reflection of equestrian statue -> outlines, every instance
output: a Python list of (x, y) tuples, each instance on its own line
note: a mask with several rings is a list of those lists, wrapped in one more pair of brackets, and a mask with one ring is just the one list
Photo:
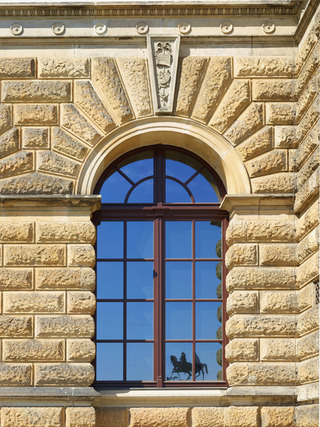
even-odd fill
[(205, 371), (208, 375), (208, 371), (207, 364), (205, 363), (201, 363), (199, 356), (196, 353), (195, 356), (195, 369), (196, 377), (200, 376), (201, 372), (202, 374), (202, 380), (204, 380)]
[[(192, 363), (188, 362), (187, 363), (186, 354), (182, 352), (179, 361), (176, 356), (172, 355), (170, 357), (171, 362), (173, 366), (171, 377), (167, 378), (169, 380), (180, 379), (180, 373), (184, 373), (188, 374), (187, 380), (191, 379), (192, 373)], [(201, 363), (199, 356), (196, 353), (195, 358), (195, 371), (196, 377), (200, 376), (202, 372), (202, 378), (204, 381), (204, 375), (208, 372), (207, 363)], [(174, 374), (177, 374), (177, 377), (174, 377)]]

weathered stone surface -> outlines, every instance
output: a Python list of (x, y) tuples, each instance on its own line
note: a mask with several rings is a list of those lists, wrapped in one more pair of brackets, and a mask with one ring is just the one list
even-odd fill
[(85, 337), (90, 338), (94, 335), (94, 322), (92, 317), (88, 315), (76, 316), (35, 316), (35, 328), (37, 337), (62, 337), (73, 338), (71, 337), (80, 338)]
[(268, 124), (291, 125), (293, 125), (295, 121), (295, 116), (296, 112), (294, 103), (286, 102), (288, 103), (266, 103), (266, 123)]
[(62, 125), (68, 130), (87, 143), (94, 146), (101, 137), (99, 133), (87, 120), (79, 111), (73, 104), (65, 104), (62, 108)]
[(58, 110), (56, 105), (48, 104), (24, 104), (22, 105), (14, 105), (14, 121), (16, 125), (53, 125), (58, 123)]
[(283, 386), (288, 385), (294, 385), (296, 382), (296, 363), (287, 363), (281, 364), (277, 362), (271, 363), (258, 363), (250, 362), (250, 364), (238, 362), (231, 365), (227, 368), (227, 378), (230, 385), (261, 385), (265, 386), (270, 385), (279, 385)]
[(303, 185), (303, 186), (298, 189), (295, 200), (294, 204), (294, 208), (295, 212), (300, 212), (319, 192), (319, 168), (318, 168)]
[(263, 194), (268, 193), (274, 194), (275, 193), (294, 193), (296, 189), (296, 175), (293, 173), (275, 173), (270, 176), (258, 177), (253, 179), (252, 181), (253, 193), (261, 193)]
[(6, 245), (4, 251), (4, 264), (8, 266), (61, 266), (65, 264), (65, 245), (32, 245)]
[(50, 312), (54, 313), (59, 312), (63, 312), (65, 307), (64, 294), (63, 292), (5, 292), (4, 297), (4, 312), (9, 313), (46, 313)]
[(122, 85), (121, 81), (115, 61), (113, 58), (92, 58), (92, 79), (94, 83), (100, 91), (106, 101), (106, 105), (110, 106), (120, 123), (123, 123), (134, 118), (123, 86)]
[(188, 408), (182, 408), (177, 407), (173, 408), (130, 408), (130, 427), (160, 427), (164, 425), (168, 427), (186, 427), (189, 425), (190, 409)]
[(246, 265), (253, 265), (257, 264), (257, 245), (251, 244), (236, 244), (229, 248), (227, 252), (226, 259), (226, 266), (230, 269), (235, 266)]
[(27, 362), (46, 361), (62, 361), (64, 357), (64, 340), (37, 340), (32, 339), (28, 340), (3, 340), (3, 361), (22, 361)]
[(294, 424), (294, 407), (261, 407), (261, 417), (262, 427), (292, 427)]
[[(32, 386), (32, 365), (28, 364), (10, 364), (0, 363), (0, 386)], [(4, 422), (1, 418), (1, 424)]]
[(116, 408), (108, 407), (104, 408), (100, 407), (96, 407), (96, 426), (121, 427), (128, 427), (129, 412), (127, 408)]
[(223, 57), (215, 57), (210, 59), (200, 92), (195, 104), (192, 115), (194, 119), (207, 123), (219, 104), (219, 103), (226, 92), (232, 80), (232, 63), (231, 58)]
[(287, 336), (285, 337), (295, 336), (296, 328), (296, 316), (273, 316), (235, 315), (229, 318), (226, 324), (226, 332), (229, 338), (237, 337), (264, 336), (271, 336), (278, 337)]
[(193, 407), (192, 410), (192, 427), (219, 427), (224, 426), (224, 407)]
[(319, 357), (314, 357), (301, 362), (300, 362), (298, 366), (298, 379), (300, 383), (308, 383), (316, 381), (320, 380), (319, 379)]
[(1, 411), (1, 422), (3, 427), (29, 427), (33, 426), (44, 427), (61, 427), (63, 421), (63, 417), (62, 408), (52, 407), (34, 407), (31, 406), (27, 407), (3, 407)]
[(297, 355), (300, 360), (302, 360), (308, 358), (312, 356), (318, 356), (319, 354), (319, 333), (320, 332), (316, 331), (314, 332), (309, 334), (297, 340)]
[(271, 174), (277, 172), (286, 171), (288, 167), (287, 164), (287, 152), (284, 150), (275, 150), (265, 154), (252, 160), (247, 162), (246, 165), (250, 178), (251, 177), (261, 176)]
[(57, 174), (68, 177), (74, 178), (77, 176), (80, 166), (81, 165), (65, 157), (48, 150), (49, 151), (39, 151), (37, 154), (37, 167), (39, 171)]
[[(306, 113), (301, 120), (296, 129), (296, 139), (299, 144), (312, 128), (313, 126), (317, 126), (317, 122), (320, 116), (320, 98), (318, 97), (317, 96)], [(317, 133), (317, 129), (315, 132)]]
[(2, 315), (0, 318), (0, 337), (12, 337), (14, 338), (19, 337), (28, 337), (32, 335), (33, 326), (32, 320), (32, 316), (10, 316)]
[(294, 148), (296, 144), (296, 130), (295, 126), (276, 126), (274, 129), (274, 134), (275, 148)]
[(320, 160), (320, 155), (319, 150), (316, 150), (308, 159), (304, 165), (302, 166), (297, 175), (297, 183), (299, 189), (307, 180), (312, 174), (319, 166)]
[[(90, 222), (67, 222), (58, 221), (54, 222), (48, 223), (39, 222), (37, 225), (37, 241), (50, 243), (51, 242), (64, 242), (69, 243), (73, 242), (84, 243), (89, 243), (94, 244), (95, 240), (96, 231), (94, 225)], [(1, 236), (1, 227), (0, 229), (0, 238)]]
[(88, 154), (89, 148), (77, 140), (72, 137), (61, 129), (57, 127), (53, 127), (51, 135), (51, 143), (53, 150), (58, 152), (69, 156), (81, 161)]
[(260, 265), (280, 266), (284, 266), (297, 265), (296, 244), (261, 244), (260, 247)]
[(294, 75), (294, 59), (289, 57), (268, 57), (263, 56), (259, 57), (243, 57), (235, 58), (235, 76), (241, 76), (260, 77), (264, 76), (273, 77), (287, 77), (292, 78)]
[(238, 144), (255, 133), (263, 126), (264, 118), (264, 109), (263, 104), (256, 103), (252, 103), (241, 115), (224, 135), (234, 145)]
[(307, 58), (312, 50), (314, 46), (317, 42), (318, 38), (313, 28), (311, 30), (307, 38), (303, 42), (299, 44), (299, 51), (295, 59), (295, 72), (297, 76), (300, 73), (303, 66), (304, 65)]
[(13, 128), (1, 137), (0, 138), (0, 158), (4, 157), (17, 151), (18, 151), (20, 143), (19, 142), (19, 133), (18, 129)]
[[(0, 105), (0, 134), (4, 133), (6, 131), (11, 127), (12, 121), (12, 110), (11, 106), (5, 105)], [(3, 145), (1, 139), (0, 141), (0, 147)]]
[(320, 135), (317, 135), (316, 131), (313, 129), (307, 136), (299, 146), (295, 152), (295, 155), (294, 159), (297, 170), (299, 170), (307, 158), (317, 147), (319, 143), (320, 137)]
[[(41, 289), (71, 289), (88, 290), (92, 291), (95, 286), (95, 271), (90, 268), (69, 268), (65, 269), (59, 268), (53, 268), (47, 269), (37, 268), (35, 272), (36, 276), (35, 275), (36, 288)], [(0, 278), (1, 276), (1, 269), (0, 271)], [(0, 281), (1, 284), (1, 278)]]
[(302, 93), (296, 105), (296, 116), (297, 122), (299, 122), (313, 101), (318, 92), (318, 84), (315, 76), (312, 80), (310, 80), (307, 86)]
[(71, 87), (70, 82), (54, 81), (46, 81), (37, 80), (33, 81), (4, 81), (2, 84), (2, 98), (3, 102), (54, 102), (66, 102), (71, 101)]
[(7, 78), (31, 78), (35, 77), (36, 71), (35, 60), (31, 58), (2, 58), (0, 66), (0, 78), (4, 79)]
[(294, 80), (280, 79), (268, 79), (264, 80), (254, 80), (252, 83), (252, 94), (253, 100), (264, 101), (286, 101), (293, 100), (295, 96), (295, 84)]
[(60, 364), (39, 364), (35, 366), (35, 385), (39, 386), (43, 385), (52, 386), (90, 386), (94, 380), (95, 375), (93, 366), (88, 363), (75, 363), (71, 364), (65, 363)]
[(93, 267), (95, 262), (95, 252), (92, 246), (83, 244), (84, 245), (68, 245), (68, 264), (69, 266), (84, 267)]
[(95, 409), (92, 407), (71, 407), (66, 409), (66, 427), (96, 427), (96, 420)]
[(237, 146), (237, 150), (240, 154), (243, 160), (248, 160), (252, 159), (252, 158), (272, 149), (273, 143), (273, 136), (272, 127), (266, 127), (248, 139), (244, 142)]
[(90, 75), (90, 64), (89, 59), (85, 58), (81, 58), (76, 58), (39, 58), (38, 62), (39, 74), (40, 77), (69, 78), (88, 78)]
[(296, 223), (297, 225), (297, 236), (298, 240), (300, 240), (318, 224), (319, 224), (319, 205), (318, 201), (315, 201), (307, 211), (300, 217)]
[(96, 125), (106, 133), (116, 126), (115, 125), (111, 117), (105, 108), (101, 100), (92, 86), (91, 82), (83, 81), (77, 81), (74, 86), (74, 98), (75, 102), (85, 113), (93, 122)]
[(233, 339), (227, 344), (226, 349), (226, 358), (229, 362), (240, 361), (257, 361), (259, 357), (259, 341), (255, 339)]
[(34, 168), (34, 159), (33, 154), (34, 153), (30, 152), (21, 151), (8, 157), (0, 161), (0, 174), (1, 178), (9, 177), (32, 171)]
[(277, 339), (260, 339), (260, 357), (262, 361), (282, 361), (289, 360), (293, 361), (296, 360), (296, 338), (287, 339), (283, 338)]
[(48, 148), (49, 146), (49, 132), (48, 128), (34, 127), (25, 127), (23, 128), (22, 129), (22, 144), (23, 148), (36, 149), (40, 148), (38, 149)]
[(250, 103), (250, 85), (248, 80), (235, 80), (231, 85), (228, 90), (228, 91), (214, 114), (209, 124), (211, 126), (219, 132), (222, 133), (226, 131), (245, 109)]
[(276, 291), (270, 292), (260, 292), (260, 307), (261, 313), (279, 313), (277, 314), (286, 313), (295, 313), (299, 312), (297, 293), (293, 291), (289, 292), (289, 291), (276, 292)]
[(319, 305), (318, 305), (304, 312), (298, 317), (297, 330), (297, 331), (300, 336), (304, 336), (306, 334), (314, 331), (318, 329), (319, 327)]
[(232, 406), (225, 409), (225, 427), (237, 427), (243, 425), (244, 419), (246, 427), (259, 427), (259, 407), (245, 407), (241, 406), (241, 407)]
[(303, 68), (298, 77), (296, 81), (296, 92), (299, 96), (303, 90), (310, 79), (319, 65), (320, 61), (320, 48), (318, 43), (314, 48), (310, 56), (309, 57), (306, 61)]
[(318, 427), (319, 425), (319, 407), (318, 403), (313, 405), (309, 405), (297, 406), (295, 409), (295, 413), (296, 425), (299, 427)]
[(11, 242), (9, 243), (20, 242), (31, 242), (33, 239), (33, 223), (29, 222), (15, 221), (15, 222), (7, 220), (6, 222), (0, 220), (0, 242), (2, 243)]
[(297, 292), (298, 298), (298, 305), (300, 312), (312, 307), (314, 300), (314, 292), (315, 284), (311, 282), (307, 285), (303, 287), (300, 291)]
[(24, 290), (31, 289), (33, 281), (32, 280), (32, 269), (20, 269), (0, 268), (0, 290)]
[(93, 293), (89, 292), (76, 292), (68, 292), (67, 297), (67, 313), (76, 313), (93, 314), (95, 310), (95, 297)]
[(258, 301), (258, 292), (249, 291), (251, 292), (243, 291), (235, 291), (228, 296), (227, 303), (227, 310), (228, 314), (237, 313), (257, 313), (259, 304)]
[(319, 250), (319, 228), (317, 227), (308, 234), (297, 246), (297, 254), (300, 264), (307, 258), (314, 253)]
[(77, 361), (80, 362), (91, 362), (95, 357), (95, 343), (88, 339), (77, 339), (71, 340), (70, 338), (67, 342), (67, 360), (71, 362)]
[(118, 58), (117, 63), (122, 78), (135, 112), (138, 117), (152, 114), (150, 91), (148, 82), (149, 80), (146, 61), (142, 58)]

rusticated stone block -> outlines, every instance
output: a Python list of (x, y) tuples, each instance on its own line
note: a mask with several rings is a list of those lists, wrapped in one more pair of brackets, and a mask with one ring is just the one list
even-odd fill
[(95, 297), (93, 293), (89, 292), (68, 292), (67, 297), (67, 313), (78, 313), (93, 314), (95, 310)]
[(229, 384), (233, 386), (238, 385), (279, 385), (283, 386), (290, 385), (295, 385), (297, 380), (296, 375), (296, 363), (286, 363), (281, 364), (279, 363), (253, 363), (255, 362), (245, 363), (238, 362), (231, 365), (227, 368), (227, 377)]
[(296, 81), (296, 91), (299, 96), (319, 65), (320, 61), (320, 48), (318, 44), (316, 44), (311, 54), (307, 60), (306, 61), (303, 68)]
[(28, 362), (45, 361), (62, 361), (64, 357), (64, 340), (35, 340), (32, 339), (28, 340), (3, 340), (3, 360), (6, 361)]
[(312, 28), (307, 38), (303, 42), (299, 44), (299, 51), (295, 59), (295, 72), (297, 76), (300, 72), (307, 58), (312, 50), (314, 46), (317, 42), (318, 38), (314, 30), (314, 28)]
[(77, 175), (81, 165), (77, 163), (72, 160), (68, 159), (65, 157), (58, 154), (52, 152), (48, 150), (49, 151), (41, 151), (37, 153), (37, 166), (38, 170), (44, 172), (57, 174), (68, 177), (75, 178)]
[(275, 126), (274, 130), (274, 134), (275, 148), (294, 148), (296, 145), (296, 130), (295, 126)]
[(54, 150), (60, 153), (65, 154), (76, 159), (81, 161), (88, 154), (89, 148), (65, 132), (61, 129), (57, 127), (53, 127), (51, 135), (51, 143), (53, 150)]
[(81, 386), (83, 387), (91, 385), (94, 380), (95, 375), (93, 366), (88, 363), (71, 363), (73, 364), (65, 363), (60, 364), (39, 364), (35, 365), (35, 386)]
[(68, 245), (68, 265), (78, 267), (76, 266), (85, 267), (93, 267), (95, 262), (95, 252), (92, 246), (88, 244), (87, 245), (83, 244), (81, 245)]
[(90, 82), (84, 81), (77, 81), (74, 86), (74, 96), (75, 102), (85, 113), (93, 122), (94, 124), (98, 126), (106, 133), (116, 126), (115, 125), (111, 117), (102, 102), (98, 95), (92, 86)]
[(14, 105), (14, 121), (16, 125), (53, 125), (58, 123), (58, 110), (56, 105), (48, 104), (24, 104), (22, 105)]
[(296, 174), (292, 173), (276, 173), (272, 175), (254, 178), (252, 180), (253, 193), (260, 193), (264, 194), (269, 193), (273, 194), (276, 193), (294, 193), (296, 189)]
[(71, 362), (76, 362), (74, 361), (83, 362), (90, 362), (94, 359), (95, 355), (95, 343), (88, 339), (68, 339), (67, 342), (67, 360)]
[(226, 349), (226, 358), (229, 362), (240, 361), (257, 361), (259, 356), (259, 344), (258, 340), (254, 339), (233, 339), (227, 344)]
[(0, 161), (0, 174), (1, 178), (4, 178), (21, 174), (23, 173), (32, 171), (34, 168), (34, 158), (32, 152), (27, 152), (21, 151), (8, 157)]
[(94, 225), (90, 222), (62, 222), (58, 222), (45, 223), (39, 222), (37, 225), (37, 241), (40, 242), (78, 242), (89, 243), (94, 244), (95, 240), (95, 229)]
[(298, 305), (300, 312), (312, 307), (314, 300), (314, 292), (315, 284), (313, 283), (309, 283), (308, 285), (304, 287), (299, 291), (297, 293), (298, 301)]
[[(11, 127), (12, 123), (12, 110), (11, 106), (5, 105), (0, 105), (0, 134), (4, 133), (6, 131)], [(2, 141), (0, 140), (1, 141), (1, 145), (3, 145)], [(3, 151), (3, 149), (0, 150)]]
[(280, 79), (267, 79), (265, 80), (257, 80), (253, 81), (252, 86), (252, 92), (253, 100), (264, 101), (284, 101), (293, 100), (295, 96), (295, 91), (294, 80)]
[(262, 361), (284, 361), (289, 360), (293, 361), (296, 360), (296, 338), (287, 339), (283, 338), (277, 339), (260, 339), (260, 356)]
[(226, 266), (231, 269), (235, 266), (244, 265), (253, 265), (257, 264), (257, 245), (251, 244), (236, 244), (228, 249), (226, 257)]
[(219, 132), (222, 133), (226, 131), (245, 109), (250, 103), (250, 85), (248, 80), (235, 80), (231, 85), (228, 90), (228, 91), (214, 114), (212, 119), (209, 124), (211, 126)]
[(308, 159), (306, 163), (302, 166), (297, 175), (297, 182), (298, 188), (302, 186), (312, 174), (319, 166), (320, 161), (320, 157), (319, 150), (316, 150)]
[(277, 172), (286, 171), (288, 167), (287, 164), (287, 152), (284, 150), (275, 150), (265, 154), (246, 163), (246, 167), (250, 176), (253, 177), (266, 175)]
[(296, 282), (298, 288), (299, 288), (305, 284), (316, 278), (319, 274), (319, 257), (317, 253), (313, 255), (299, 267), (298, 267), (297, 271)]
[(224, 426), (224, 413), (225, 409), (221, 407), (222, 408), (216, 407), (193, 407), (192, 410), (192, 427), (219, 427)]
[(303, 336), (318, 329), (319, 327), (319, 305), (317, 305), (304, 312), (298, 317), (297, 330), (299, 336)]
[(160, 427), (164, 425), (172, 427), (186, 427), (189, 425), (190, 409), (188, 408), (182, 408), (177, 407), (173, 408), (130, 408), (130, 427)]
[(266, 123), (268, 124), (291, 125), (293, 125), (295, 121), (295, 116), (296, 112), (295, 108), (295, 104), (287, 102), (288, 103), (266, 103)]
[(296, 246), (295, 244), (260, 244), (260, 265), (281, 266), (288, 266), (293, 265), (291, 266), (297, 265)]
[[(13, 128), (2, 136), (0, 138), (0, 158), (4, 157), (15, 152), (19, 150), (20, 143), (19, 142), (19, 133), (18, 129), (14, 128)], [(0, 127), (1, 125), (1, 116), (0, 118)]]
[(243, 425), (245, 420), (246, 427), (259, 427), (259, 407), (245, 407), (241, 406), (241, 407), (232, 406), (225, 409), (225, 427), (237, 427)]
[(128, 427), (128, 422), (129, 412), (127, 408), (113, 408), (108, 407), (104, 408), (100, 407), (96, 407), (96, 426), (121, 427)]
[(227, 311), (229, 314), (236, 313), (257, 313), (259, 304), (258, 301), (258, 293), (252, 291), (248, 292), (244, 291), (236, 291), (229, 295), (227, 302)]
[(33, 327), (32, 316), (10, 316), (2, 315), (0, 318), (0, 337), (10, 337), (14, 338), (21, 337), (28, 337), (32, 336)]
[(316, 123), (320, 116), (320, 101), (318, 97), (316, 97), (314, 101), (311, 105), (306, 113), (296, 128), (296, 138), (298, 143), (300, 143), (303, 139), (313, 127)]
[(316, 129), (312, 129), (307, 136), (300, 144), (296, 151), (295, 150), (294, 162), (297, 169), (298, 170), (300, 169), (305, 161), (313, 151), (317, 148), (318, 144), (318, 136), (315, 130)]
[[(226, 92), (232, 80), (232, 62), (231, 58), (223, 57), (212, 57), (209, 62), (206, 73), (193, 110), (192, 117), (197, 120), (207, 123), (219, 104), (219, 103)], [(187, 84), (189, 87), (189, 77)], [(189, 62), (192, 59), (188, 59)]]
[(35, 316), (35, 329), (37, 337), (48, 337), (52, 338), (56, 337), (79, 338), (91, 338), (94, 333), (94, 322), (92, 317), (88, 315), (76, 316)]
[[(32, 365), (28, 364), (10, 364), (0, 363), (0, 386), (32, 386)], [(1, 418), (1, 425), (3, 421)]]
[(235, 58), (235, 76), (239, 76), (243, 77), (245, 76), (256, 77), (260, 77), (264, 76), (269, 77), (287, 77), (292, 78), (294, 75), (294, 59), (286, 57), (269, 57), (261, 56), (259, 57), (243, 57)]
[(29, 427), (33, 426), (54, 427), (61, 427), (63, 422), (63, 409), (55, 407), (35, 407), (29, 406), (27, 407), (3, 407), (1, 410), (1, 423), (3, 427)]
[(272, 127), (265, 127), (254, 135), (246, 140), (246, 141), (237, 146), (237, 150), (241, 156), (244, 161), (249, 160), (255, 157), (272, 149), (273, 143), (273, 134)]
[(93, 127), (79, 110), (72, 104), (65, 104), (62, 108), (62, 125), (68, 130), (87, 143), (91, 145), (95, 145), (101, 137), (100, 133)]
[(36, 71), (35, 60), (31, 58), (2, 58), (0, 66), (0, 79), (13, 78), (31, 78), (35, 77)]
[(0, 242), (2, 243), (11, 242), (9, 243), (18, 242), (31, 242), (33, 239), (33, 223), (29, 222), (20, 222), (16, 221), (14, 222), (7, 220), (7, 222), (0, 221)]
[(304, 238), (297, 246), (297, 254), (299, 262), (301, 263), (307, 258), (311, 255), (319, 250), (319, 229), (318, 227), (313, 230), (306, 236)]
[(291, 427), (295, 424), (294, 419), (294, 407), (261, 407), (261, 417), (262, 427)]
[(229, 338), (238, 337), (250, 337), (269, 336), (280, 337), (284, 336), (289, 337), (294, 337), (296, 330), (296, 316), (279, 316), (239, 315), (235, 315), (227, 320), (226, 327), (226, 333)]
[(38, 62), (39, 74), (40, 77), (58, 78), (88, 78), (90, 75), (90, 64), (89, 59), (85, 58), (81, 58), (76, 58), (39, 58)]
[(319, 333), (320, 332), (316, 331), (314, 332), (309, 334), (297, 340), (297, 355), (300, 360), (301, 360), (314, 356), (318, 356), (319, 354)]
[(4, 81), (2, 84), (2, 98), (3, 102), (24, 102), (28, 103), (39, 102), (66, 102), (71, 101), (71, 89), (70, 82), (54, 81), (43, 81), (38, 80), (34, 81)]
[[(87, 290), (92, 291), (95, 286), (95, 272), (90, 268), (73, 268), (63, 269), (59, 268), (45, 269), (38, 268), (35, 272), (36, 272), (36, 288), (41, 289), (58, 289), (56, 290), (65, 289), (72, 289)], [(0, 275), (1, 278), (1, 272)]]
[(303, 361), (298, 364), (298, 381), (303, 384), (304, 383), (308, 383), (312, 382), (319, 381), (319, 357), (313, 357), (313, 358)]
[(37, 172), (31, 173), (14, 178), (3, 179), (0, 183), (0, 193), (4, 195), (11, 194), (25, 194), (23, 195), (32, 194), (72, 194), (73, 183), (71, 181), (60, 178), (50, 176), (41, 174)]
[(40, 149), (47, 148), (49, 147), (48, 128), (36, 127), (26, 127), (22, 128), (22, 144), (23, 148), (36, 149)]
[(5, 292), (3, 304), (4, 304), (4, 312), (9, 313), (50, 313), (63, 312), (65, 309), (64, 292), (25, 292)]
[(296, 230), (297, 228), (297, 236), (298, 240), (300, 240), (318, 224), (319, 224), (319, 205), (318, 201), (315, 201), (301, 217), (300, 217), (296, 223), (297, 225)]
[(299, 312), (298, 300), (296, 292), (292, 291), (285, 291), (279, 292), (273, 291), (271, 292), (261, 292), (260, 297), (260, 307), (261, 313), (276, 313), (280, 314), (283, 313), (295, 313)]
[(294, 209), (296, 213), (301, 212), (301, 211), (319, 192), (319, 167), (303, 185), (302, 187), (298, 189), (295, 200), (294, 205)]
[(4, 249), (4, 264), (7, 266), (61, 266), (65, 265), (65, 245), (6, 245)]
[(96, 427), (96, 421), (95, 408), (91, 407), (71, 407), (66, 409), (66, 427)]
[(307, 86), (302, 93), (299, 99), (298, 100), (296, 107), (296, 117), (298, 123), (306, 112), (310, 105), (313, 101), (318, 92), (318, 84), (316, 79), (315, 77), (311, 80), (310, 80)]
[(124, 82), (124, 84), (128, 92), (130, 100), (138, 117), (141, 116), (150, 115), (152, 111), (150, 95), (149, 81), (146, 60), (142, 58), (117, 58), (117, 64), (119, 68), (121, 76)]
[(297, 406), (295, 409), (295, 415), (296, 423), (297, 427), (318, 427), (319, 425), (319, 405), (317, 404), (311, 405), (313, 404), (309, 405)]
[(32, 269), (20, 269), (0, 268), (0, 290), (24, 290), (31, 289), (33, 281), (32, 280)]

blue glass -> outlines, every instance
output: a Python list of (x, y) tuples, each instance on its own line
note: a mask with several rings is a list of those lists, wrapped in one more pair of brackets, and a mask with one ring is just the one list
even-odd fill
[(165, 288), (166, 290), (165, 294), (166, 298), (192, 298), (192, 262), (183, 262), (167, 261), (165, 265), (165, 272), (166, 284)]
[(127, 298), (132, 299), (153, 299), (153, 262), (144, 261), (146, 262), (127, 262)]
[(216, 273), (217, 262), (207, 261), (200, 261), (195, 263), (195, 278), (196, 298), (217, 298), (217, 288), (221, 281), (221, 280), (217, 278)]
[(222, 366), (218, 364), (218, 360), (222, 365), (222, 345), (219, 343), (196, 343), (195, 367), (196, 377), (196, 381), (212, 381), (223, 380), (222, 375)]
[(209, 182), (202, 174), (198, 174), (194, 179), (192, 179), (188, 185), (188, 187), (191, 191), (194, 197), (196, 203), (215, 202), (219, 202), (218, 196), (217, 195), (213, 187)]
[(123, 339), (123, 303), (117, 302), (97, 302), (96, 319), (96, 335), (98, 340), (103, 339)]
[(196, 172), (196, 169), (186, 164), (179, 161), (170, 159), (166, 159), (166, 172), (165, 170), (166, 175), (172, 176), (178, 179), (184, 183), (185, 182)]
[(165, 244), (166, 250), (165, 254), (166, 258), (192, 258), (192, 225), (191, 221), (166, 221), (165, 226)]
[(128, 203), (153, 203), (153, 193), (154, 183), (153, 179), (149, 179), (149, 180), (144, 181), (141, 183), (133, 190), (128, 199)]
[(96, 381), (110, 381), (123, 380), (123, 343), (97, 343), (96, 368)]
[(222, 325), (218, 318), (219, 314), (218, 312), (218, 308), (222, 304), (219, 302), (196, 302), (196, 339), (216, 339), (216, 335), (217, 329)]
[(97, 270), (97, 299), (123, 299), (123, 262), (107, 262), (97, 262), (96, 268)]
[(165, 349), (165, 373), (167, 381), (192, 381), (192, 343), (167, 343)]
[(132, 185), (128, 180), (123, 177), (120, 173), (116, 171), (106, 180), (102, 186), (100, 193), (101, 195), (102, 203), (124, 203), (124, 200), (128, 192)]
[(221, 238), (221, 227), (214, 225), (209, 221), (195, 221), (195, 254), (196, 258), (219, 258), (216, 251), (216, 247), (218, 242)]
[(192, 339), (192, 302), (167, 302), (165, 306), (166, 310), (165, 316), (166, 334), (166, 339)]
[(104, 221), (100, 223), (97, 229), (97, 258), (123, 258), (123, 222), (119, 221)]
[(173, 180), (166, 178), (165, 183), (166, 181), (166, 202), (169, 203), (190, 203), (191, 199), (188, 193), (184, 187), (180, 184)]
[(127, 380), (149, 381), (153, 381), (153, 343), (127, 343)]
[(127, 258), (148, 259), (153, 259), (153, 221), (127, 221)]
[[(153, 158), (147, 158), (131, 162), (119, 168), (123, 172), (135, 183), (144, 178), (153, 175)], [(152, 152), (147, 152), (149, 153), (145, 153), (146, 156), (152, 156)]]
[(127, 302), (127, 339), (153, 339), (153, 302)]

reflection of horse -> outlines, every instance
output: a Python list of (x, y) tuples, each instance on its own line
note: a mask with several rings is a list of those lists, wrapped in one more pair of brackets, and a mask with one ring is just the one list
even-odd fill
[(171, 380), (174, 373), (177, 373), (180, 380), (180, 374), (181, 372), (189, 374), (187, 380), (189, 380), (192, 375), (192, 364), (186, 360), (186, 356), (184, 352), (182, 352), (181, 355), (179, 362), (177, 358), (177, 357), (173, 355), (170, 356), (171, 362), (173, 366), (171, 377)]
[(196, 377), (200, 376), (201, 372), (202, 374), (202, 380), (204, 380), (204, 377), (205, 371), (208, 375), (208, 371), (207, 364), (205, 363), (201, 363), (199, 356), (196, 353), (195, 356), (195, 369)]

